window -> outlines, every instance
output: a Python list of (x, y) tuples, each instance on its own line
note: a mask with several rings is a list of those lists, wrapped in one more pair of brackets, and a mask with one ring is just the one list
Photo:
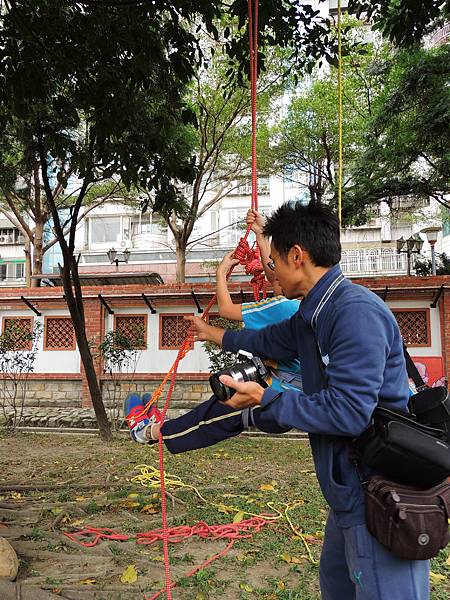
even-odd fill
[(1, 264), (0, 265), (0, 281), (3, 281), (7, 279), (7, 264), (5, 263)]
[(120, 239), (121, 233), (121, 220), (119, 216), (114, 217), (90, 218), (90, 242), (94, 244), (111, 243), (116, 242)]
[(167, 224), (161, 216), (156, 213), (149, 212), (143, 215), (136, 215), (131, 218), (131, 227), (132, 235), (146, 233), (150, 234), (163, 235), (167, 234)]
[(7, 350), (30, 350), (32, 346), (33, 317), (4, 317), (3, 322), (3, 335), (6, 339)]
[(404, 341), (407, 346), (430, 346), (431, 342), (429, 316), (429, 309), (393, 309), (393, 312), (398, 324)]
[(120, 333), (130, 341), (134, 349), (143, 349), (147, 348), (147, 315), (117, 315), (115, 318), (115, 330)]
[(75, 350), (76, 348), (75, 333), (72, 321), (70, 317), (46, 317), (45, 319), (44, 350)]
[(173, 314), (169, 315), (160, 315), (160, 349), (179, 349), (189, 333), (190, 322), (183, 319), (187, 315)]
[(16, 263), (15, 268), (15, 278), (18, 279), (23, 279), (25, 276), (25, 264), (23, 263)]

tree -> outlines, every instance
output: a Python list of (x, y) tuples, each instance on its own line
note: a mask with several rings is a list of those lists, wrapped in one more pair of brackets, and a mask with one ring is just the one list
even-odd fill
[[(196, 159), (196, 171), (192, 185), (179, 187), (179, 193), (184, 206), (183, 210), (162, 211), (162, 215), (174, 238), (177, 261), (176, 280), (184, 283), (187, 250), (198, 240), (191, 240), (196, 222), (223, 198), (235, 189), (244, 178), (249, 178), (251, 163), (251, 104), (249, 86), (241, 86), (233, 82), (224, 87), (228, 67), (226, 57), (218, 45), (207, 69), (200, 69), (193, 79), (187, 101), (195, 110), (197, 126), (191, 130)], [(271, 109), (282, 91), (282, 79), (279, 68), (281, 61), (273, 51), (271, 61), (266, 61), (266, 70), (259, 82), (258, 105), (258, 139), (259, 171), (267, 175), (274, 169), (268, 160), (269, 140), (269, 121)]]
[[(273, 161), (279, 165), (279, 169), (284, 171), (287, 178), (292, 174), (300, 185), (304, 185), (308, 192), (311, 202), (320, 202), (325, 198), (334, 203), (336, 202), (336, 182), (339, 147), (338, 142), (338, 103), (337, 70), (334, 66), (328, 71), (318, 72), (312, 82), (306, 81), (296, 94), (292, 96), (287, 112), (278, 129), (278, 142), (273, 151)], [(350, 43), (346, 45), (343, 59), (343, 109), (344, 159), (345, 169), (343, 187), (347, 187), (351, 181), (348, 173), (362, 146), (366, 123), (374, 109), (374, 104), (382, 86), (383, 71), (380, 67), (381, 58), (387, 54), (386, 46), (377, 47), (372, 44), (364, 44), (359, 41), (361, 26), (353, 21), (345, 25)]]
[[(40, 180), (40, 165), (38, 161), (32, 167), (32, 173), (22, 177), (13, 190), (7, 184), (3, 186), (0, 180), (0, 210), (21, 232), (25, 239), (25, 269), (27, 286), (39, 287), (40, 279), (31, 276), (43, 273), (43, 262), (45, 253), (58, 243), (58, 239), (54, 231), (49, 208)], [(119, 200), (123, 203), (131, 201), (124, 187), (114, 180), (93, 184), (86, 195), (83, 210), (76, 221), (78, 225), (89, 212), (97, 208), (112, 198)], [(62, 219), (61, 212), (70, 206), (77, 191), (68, 194), (64, 192), (64, 187), (59, 182), (55, 182), (51, 187), (54, 203)], [(70, 218), (63, 228), (66, 235), (70, 232)]]
[(392, 204), (398, 203), (398, 198), (428, 199), (432, 197), (444, 207), (450, 207), (447, 196), (450, 192), (450, 91), (448, 84), (450, 73), (450, 47), (446, 45), (439, 48), (427, 50), (423, 49), (399, 53), (386, 65), (384, 89), (378, 100), (373, 116), (368, 122), (364, 148), (355, 164), (352, 174), (352, 182), (345, 199), (348, 213), (362, 217), (372, 207), (382, 201)]
[[(123, 10), (114, 7), (86, 6), (82, 9), (77, 3), (48, 0), (37, 4), (29, 1), (7, 3), (0, 33), (0, 76), (2, 83), (0, 94), (0, 127), (1, 187), (13, 195), (21, 178), (40, 165), (33, 184), (42, 189), (63, 256), (62, 275), (64, 289), (101, 434), (105, 438), (109, 438), (110, 430), (85, 329), (83, 302), (74, 249), (76, 226), (92, 187), (114, 175), (127, 187), (137, 184), (155, 189), (155, 202), (174, 207), (177, 199), (171, 180), (190, 181), (193, 175), (193, 166), (184, 124), (192, 120), (194, 114), (182, 101), (185, 86), (192, 74), (196, 48), (194, 37), (165, 12), (137, 6)], [(52, 183), (53, 177), (64, 190), (72, 174), (80, 180), (80, 191), (66, 205), (70, 211), (69, 223), (62, 221)], [(54, 49), (49, 60), (48, 49)]]
[(409, 46), (420, 42), (425, 34), (435, 27), (437, 23), (448, 18), (450, 7), (448, 0), (422, 0), (418, 2), (414, 0), (348, 0), (348, 11), (360, 17), (364, 14), (373, 24), (374, 29), (379, 30), (394, 44), (400, 46)]
[[(225, 10), (239, 20), (240, 32), (246, 19), (247, 1), (237, 0), (229, 5), (208, 0), (155, 0), (151, 3), (140, 0), (41, 0), (4, 0), (0, 28), (0, 177), (2, 192), (16, 192), (19, 179), (33, 173), (34, 165), (39, 164), (38, 184), (42, 187), (63, 257), (62, 277), (67, 303), (74, 323), (78, 344), (101, 434), (106, 439), (110, 433), (84, 325), (84, 314), (77, 262), (73, 255), (76, 226), (91, 187), (114, 176), (128, 188), (136, 186), (153, 191), (153, 209), (168, 212), (180, 206), (180, 198), (172, 181), (191, 182), (194, 175), (194, 165), (191, 159), (190, 137), (185, 126), (195, 121), (192, 109), (183, 103), (184, 89), (204, 58), (195, 35), (195, 28), (200, 23), (213, 38), (217, 38), (217, 23)], [(311, 65), (327, 46), (326, 28), (310, 6), (274, 2), (260, 4), (259, 43), (291, 48), (298, 62)], [(228, 30), (226, 47), (231, 67), (237, 67), (237, 80), (244, 80), (247, 72), (248, 45), (245, 33), (233, 37)], [(52, 185), (52, 177), (65, 189), (72, 173), (81, 181), (80, 190), (69, 205), (69, 223), (62, 222)]]
[[(436, 275), (450, 275), (450, 257), (449, 257), (444, 253), (437, 255), (436, 268)], [(418, 276), (430, 276), (432, 273), (432, 261), (427, 259), (417, 260), (414, 265), (414, 268)]]

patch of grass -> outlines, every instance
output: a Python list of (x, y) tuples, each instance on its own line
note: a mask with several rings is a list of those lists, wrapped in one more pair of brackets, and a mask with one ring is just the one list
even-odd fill
[(88, 514), (93, 515), (102, 512), (103, 508), (96, 503), (95, 500), (92, 500), (86, 505), (85, 510)]
[(57, 498), (58, 502), (67, 502), (71, 500), (71, 495), (69, 492), (65, 491), (61, 491), (58, 495)]
[(44, 537), (44, 532), (38, 527), (34, 527), (29, 534), (25, 535), (25, 539), (33, 540), (35, 541), (39, 541), (43, 539)]

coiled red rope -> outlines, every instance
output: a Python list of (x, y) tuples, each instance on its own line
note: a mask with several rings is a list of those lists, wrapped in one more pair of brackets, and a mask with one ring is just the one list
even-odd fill
[[(171, 528), (163, 528), (133, 535), (122, 534), (108, 528), (101, 528), (87, 527), (77, 532), (63, 534), (74, 542), (86, 548), (94, 547), (102, 540), (115, 541), (128, 541), (135, 538), (137, 544), (148, 545), (161, 541), (165, 543), (178, 543), (195, 536), (204, 539), (220, 540), (225, 539), (230, 540), (224, 549), (187, 573), (184, 577), (190, 577), (200, 570), (205, 568), (215, 560), (225, 555), (233, 546), (235, 541), (239, 539), (250, 538), (253, 534), (258, 532), (271, 521), (262, 515), (235, 523), (220, 525), (209, 525), (203, 522), (199, 522), (193, 526), (179, 526)], [(169, 581), (169, 591), (167, 585), (146, 600), (155, 600), (165, 591), (171, 595), (171, 591), (178, 583)]]

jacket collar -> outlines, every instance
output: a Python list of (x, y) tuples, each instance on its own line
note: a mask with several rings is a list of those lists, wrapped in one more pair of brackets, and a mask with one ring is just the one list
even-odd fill
[(300, 303), (300, 314), (306, 322), (314, 327), (313, 318), (316, 313), (317, 317), (318, 311), (335, 288), (344, 278), (339, 264), (334, 266), (322, 276), (320, 280), (316, 284), (309, 292), (304, 300)]

